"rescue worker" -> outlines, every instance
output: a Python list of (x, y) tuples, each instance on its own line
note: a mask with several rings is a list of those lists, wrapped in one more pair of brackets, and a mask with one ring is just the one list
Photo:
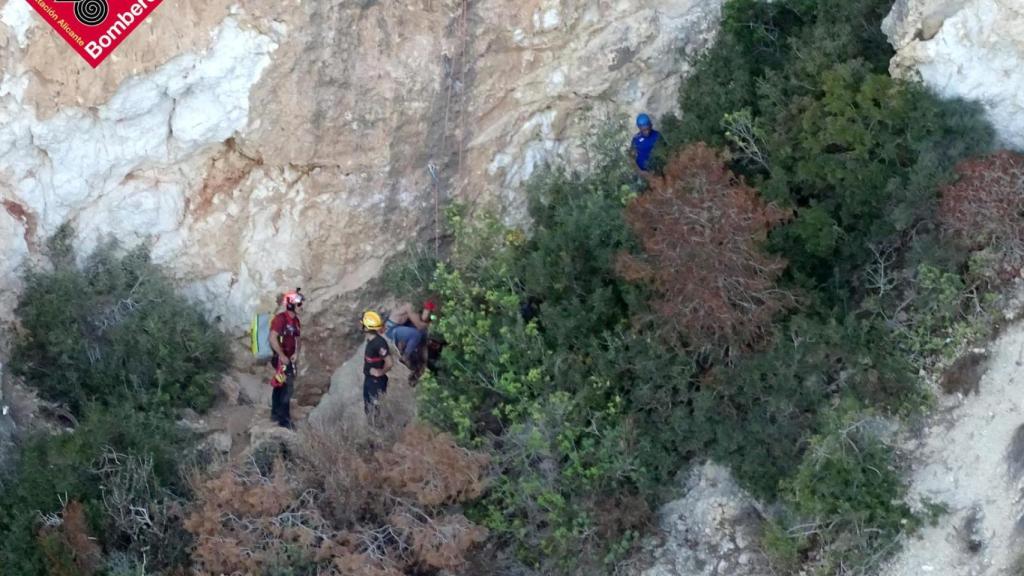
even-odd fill
[(656, 145), (660, 142), (662, 138), (660, 133), (653, 128), (653, 124), (649, 115), (645, 113), (641, 113), (636, 120), (636, 124), (638, 131), (631, 141), (630, 154), (634, 158), (637, 168), (641, 172), (648, 172), (650, 164), (651, 157)]
[(413, 373), (413, 381), (418, 378), (424, 364), (421, 347), (426, 338), (430, 323), (435, 316), (437, 308), (435, 303), (430, 299), (423, 303), (421, 310), (417, 311), (411, 303), (406, 303), (390, 314), (386, 323), (386, 336), (394, 342), (401, 354), (401, 360)]
[(363, 316), (361, 324), (367, 342), (364, 354), (364, 364), (363, 368), (364, 380), (363, 389), (364, 411), (370, 424), (375, 425), (379, 418), (380, 409), (379, 404), (382, 398), (387, 393), (388, 378), (387, 374), (393, 366), (393, 362), (387, 340), (383, 336), (385, 330), (384, 323), (379, 314), (373, 311), (366, 311)]
[(298, 287), (294, 292), (288, 292), (282, 297), (282, 302), (285, 306), (285, 311), (278, 313), (273, 319), (270, 326), (270, 345), (274, 352), (271, 363), (276, 372), (272, 381), (273, 387), (271, 413), (271, 418), (282, 427), (293, 428), (290, 416), (290, 402), (294, 389), (298, 355), (301, 347), (301, 322), (298, 313), (305, 301)]

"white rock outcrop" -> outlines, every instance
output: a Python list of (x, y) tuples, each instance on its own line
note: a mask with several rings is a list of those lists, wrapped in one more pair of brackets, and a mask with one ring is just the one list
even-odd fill
[(720, 575), (741, 576), (767, 576), (773, 573), (764, 555), (759, 549), (759, 538), (763, 521), (757, 502), (738, 485), (727, 468), (711, 463), (692, 469), (684, 489), (685, 495), (680, 499), (667, 504), (659, 511), (661, 540), (647, 543), (639, 556), (644, 561), (628, 573), (637, 576), (709, 576)]
[(898, 0), (882, 26), (897, 53), (890, 66), (892, 75), (919, 79), (943, 96), (981, 102), (1004, 145), (1024, 151), (1024, 0)]
[(329, 1), (312, 3), (220, 0), (183, 0), (157, 9), (98, 70), (92, 70), (45, 25), (23, 0), (0, 0), (0, 283), (0, 322), (11, 318), (20, 267), (40, 254), (43, 241), (65, 220), (75, 224), (85, 251), (107, 235), (131, 244), (149, 241), (155, 255), (226, 329), (241, 337), (254, 309), (269, 308), (280, 289), (301, 285), (310, 298), (307, 313), (325, 347), (340, 348), (327, 338), (334, 328), (355, 325), (346, 314), (360, 305), (358, 292), (378, 275), (386, 258), (408, 245), (433, 243), (435, 205), (454, 199), (498, 206), (512, 222), (523, 216), (524, 200), (517, 186), (545, 162), (573, 162), (579, 152), (573, 148), (595, 120), (621, 125), (640, 109), (659, 114), (673, 109), (680, 76), (715, 33), (723, 0), (495, 0)]

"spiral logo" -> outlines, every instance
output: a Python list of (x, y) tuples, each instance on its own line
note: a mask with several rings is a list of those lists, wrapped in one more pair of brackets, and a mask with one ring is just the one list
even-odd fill
[(108, 6), (106, 0), (80, 0), (75, 4), (74, 13), (79, 22), (88, 26), (95, 26), (104, 22), (108, 14)]

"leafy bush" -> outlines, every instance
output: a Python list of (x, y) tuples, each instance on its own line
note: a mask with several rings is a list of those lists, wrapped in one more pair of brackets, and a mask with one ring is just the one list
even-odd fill
[(414, 302), (424, 301), (428, 295), (427, 291), (438, 263), (432, 244), (431, 246), (414, 246), (402, 253), (387, 265), (382, 272), (380, 279), (381, 284), (387, 286), (392, 293), (400, 295), (404, 299)]
[[(183, 491), (178, 469), (189, 443), (188, 439), (174, 423), (157, 413), (136, 412), (126, 405), (107, 408), (95, 407), (86, 409), (81, 425), (71, 432), (54, 436), (38, 436), (28, 440), (21, 450), (13, 475), (0, 479), (0, 564), (13, 573), (28, 575), (47, 573), (45, 567), (59, 558), (60, 542), (68, 537), (47, 532), (37, 541), (39, 515), (69, 514), (61, 502), (79, 502), (85, 514), (90, 531), (106, 549), (112, 549), (131, 540), (132, 534), (125, 534), (112, 516), (115, 511), (108, 507), (111, 490), (117, 487), (96, 466), (110, 449), (118, 453), (146, 455), (151, 465), (149, 482), (158, 490)], [(149, 552), (150, 567), (172, 565), (175, 560), (167, 557), (169, 552), (179, 549), (168, 532), (168, 541), (162, 541)], [(160, 499), (160, 494), (153, 494), (152, 505)]]
[(24, 330), (16, 340), (11, 361), (12, 369), (49, 400), (67, 404), (74, 413), (80, 414), (88, 402), (115, 403), (129, 402), (148, 403), (154, 406), (189, 406), (201, 410), (211, 405), (216, 382), (227, 363), (226, 341), (195, 306), (177, 294), (165, 274), (151, 262), (146, 249), (141, 247), (122, 254), (113, 241), (98, 248), (81, 266), (76, 265), (71, 241), (74, 233), (66, 226), (49, 243), (50, 268), (29, 270), (16, 312)]
[(682, 146), (700, 141), (719, 147), (727, 143), (723, 121), (727, 115), (746, 109), (755, 110), (760, 117), (759, 85), (767, 79), (776, 78), (797, 67), (810, 76), (823, 65), (858, 58), (866, 61), (873, 72), (884, 73), (893, 52), (881, 30), (880, 23), (892, 5), (885, 0), (790, 0), (771, 2), (760, 0), (732, 0), (724, 4), (722, 26), (717, 41), (697, 62), (693, 73), (681, 87), (679, 101), (683, 119), (668, 118), (664, 127), (669, 142)]
[[(837, 322), (800, 315), (775, 328), (765, 326), (772, 343), (763, 351), (730, 357), (728, 364), (708, 366), (706, 357), (672, 346), (648, 303), (657, 297), (644, 285), (627, 283), (616, 272), (616, 259), (625, 251), (640, 253), (624, 216), (630, 196), (610, 170), (585, 177), (551, 173), (534, 182), (531, 192), (536, 231), (528, 241), (488, 217), (470, 223), (453, 215), (454, 247), (449, 261), (438, 268), (432, 288), (440, 295), (445, 312), (434, 327), (449, 342), (438, 373), (428, 375), (418, 389), (421, 416), (472, 446), (489, 450), (499, 474), (470, 517), (485, 524), (499, 541), (513, 545), (525, 561), (546, 573), (598, 570), (624, 552), (652, 508), (673, 492), (673, 478), (691, 458), (713, 457), (731, 465), (747, 486), (769, 499), (777, 493), (780, 482), (796, 473), (807, 447), (806, 438), (820, 431), (824, 415), (838, 399), (851, 398), (897, 410), (918, 396), (910, 365), (902, 360), (888, 333), (873, 321), (849, 317)], [(540, 301), (539, 314), (527, 323), (520, 315), (520, 301), (527, 296)]]
[(728, 368), (716, 369), (709, 374), (695, 399), (688, 431), (691, 437), (702, 438), (707, 451), (718, 460), (730, 465), (738, 479), (758, 496), (769, 500), (777, 495), (780, 482), (795, 473), (807, 448), (806, 438), (820, 431), (823, 419), (833, 404), (843, 398), (898, 409), (906, 402), (914, 402), (919, 393), (909, 365), (894, 346), (885, 344), (892, 339), (872, 324), (849, 319), (844, 323), (833, 321), (825, 323), (806, 316), (794, 316), (780, 330), (772, 348), (744, 357)]
[(799, 527), (788, 531), (805, 550), (814, 548), (815, 574), (876, 574), (880, 549), (893, 548), (898, 537), (902, 532), (914, 530), (921, 523), (905, 502), (906, 486), (893, 462), (892, 450), (871, 431), (871, 425), (877, 422), (868, 417), (859, 419), (833, 419), (827, 431), (813, 439), (796, 475), (785, 483), (783, 497), (799, 520)]
[(763, 186), (766, 197), (798, 207), (794, 222), (780, 229), (776, 247), (795, 264), (797, 273), (830, 282), (837, 293), (854, 293), (856, 271), (872, 260), (870, 246), (889, 243), (904, 247), (916, 225), (929, 218), (937, 205), (936, 189), (958, 158), (983, 149), (992, 136), (974, 109), (955, 103), (942, 102), (919, 87), (867, 72), (858, 62), (837, 65), (821, 74), (821, 93), (793, 102), (781, 87), (768, 97), (778, 100), (779, 113), (798, 117), (797, 121), (766, 121), (772, 128), (769, 149), (783, 152), (774, 154), (772, 175)]
[[(792, 568), (811, 552), (849, 563), (884, 551), (885, 542), (907, 519), (887, 450), (868, 435), (843, 439), (863, 447), (863, 460), (835, 449), (834, 406), (851, 403), (898, 415), (923, 404), (906, 331), (920, 329), (910, 340), (963, 338), (961, 312), (966, 284), (948, 276), (963, 262), (936, 231), (937, 191), (959, 159), (987, 149), (993, 134), (975, 106), (939, 100), (922, 87), (889, 78), (886, 72), (892, 52), (879, 26), (891, 3), (885, 0), (730, 0), (718, 42), (701, 59), (679, 95), (684, 118), (667, 118), (659, 125), (668, 142), (681, 149), (700, 141), (730, 150), (728, 168), (705, 147), (691, 147), (653, 188), (636, 198), (624, 163), (598, 152), (587, 176), (554, 171), (538, 176), (530, 186), (531, 236), (505, 229), (495, 217), (469, 222), (457, 212), (452, 220), (453, 251), (436, 272), (432, 287), (445, 303), (437, 328), (449, 343), (437, 374), (428, 375), (419, 388), (421, 415), (469, 445), (491, 452), (498, 475), (471, 515), (543, 573), (601, 571), (629, 546), (649, 510), (669, 493), (674, 475), (695, 457), (728, 462), (747, 487), (766, 499), (782, 498), (798, 516), (835, 524), (795, 540), (781, 523), (773, 534), (777, 556)], [(788, 318), (781, 313), (793, 299), (776, 291), (800, 294), (806, 309)], [(693, 351), (708, 342), (731, 351), (711, 358)], [(666, 324), (694, 346), (673, 346)], [(881, 465), (881, 486), (860, 484)], [(540, 305), (525, 319), (520, 313), (523, 300)], [(707, 314), (707, 301), (718, 303), (714, 317)], [(900, 305), (917, 292), (922, 300)]]
[(99, 569), (102, 558), (101, 551), (89, 532), (83, 507), (79, 502), (70, 501), (59, 516), (55, 515), (41, 530), (39, 536), (39, 545), (46, 559), (47, 573), (52, 576), (92, 576)]
[(65, 226), (49, 242), (50, 267), (29, 270), (17, 311), (22, 327), (14, 346), (12, 368), (49, 400), (66, 405), (79, 417), (74, 430), (54, 435), (40, 434), (23, 442), (14, 469), (0, 480), (0, 565), (18, 574), (68, 573), (83, 574), (133, 571), (142, 559), (151, 571), (177, 567), (186, 561), (190, 541), (181, 525), (180, 502), (187, 491), (178, 471), (189, 460), (194, 440), (175, 424), (170, 407), (187, 406), (202, 409), (212, 400), (215, 381), (227, 364), (226, 340), (187, 301), (175, 293), (169, 280), (141, 248), (122, 253), (113, 241), (102, 246), (78, 266), (72, 246), (73, 231)]
[(896, 319), (895, 326), (910, 356), (920, 364), (930, 357), (951, 359), (962, 343), (974, 341), (983, 333), (983, 316), (970, 310), (971, 301), (967, 296), (963, 280), (959, 275), (927, 265), (921, 265), (914, 279), (912, 297), (907, 299), (905, 320)]
[[(635, 247), (621, 210), (630, 194), (628, 175), (611, 168), (594, 179), (551, 172), (533, 183), (530, 199), (535, 229), (529, 241), (490, 217), (467, 222), (456, 211), (449, 222), (455, 239), (449, 263), (439, 267), (433, 286), (445, 309), (435, 327), (448, 343), (439, 372), (420, 383), (420, 415), (473, 446), (490, 448), (500, 475), (473, 514), (501, 541), (512, 542), (526, 560), (544, 570), (568, 570), (600, 563), (613, 544), (643, 523), (646, 507), (635, 505), (665, 486), (659, 475), (674, 475), (677, 467), (664, 458), (663, 447), (683, 439), (655, 431), (673, 404), (663, 404), (679, 394), (679, 380), (664, 377), (662, 361), (675, 362), (682, 357), (657, 340), (634, 333), (640, 318), (649, 318), (645, 289), (625, 282), (615, 273), (615, 258), (623, 249)], [(519, 305), (528, 297), (540, 303), (540, 317), (525, 323)], [(633, 502), (625, 514), (615, 503)], [(638, 415), (661, 413), (650, 420)]]
[(726, 4), (721, 38), (699, 62), (680, 92), (680, 104), (686, 115), (667, 140), (677, 144), (701, 140), (718, 145), (730, 144), (735, 153), (734, 168), (751, 177), (768, 200), (796, 209), (796, 217), (773, 234), (773, 249), (790, 262), (789, 276), (808, 290), (819, 290), (828, 306), (861, 296), (856, 272), (871, 260), (871, 246), (894, 244), (902, 256), (937, 208), (936, 190), (959, 159), (988, 149), (993, 134), (976, 105), (941, 101), (920, 86), (891, 79), (885, 73), (891, 53), (879, 26), (891, 3), (881, 0), (780, 1), (734, 0)]

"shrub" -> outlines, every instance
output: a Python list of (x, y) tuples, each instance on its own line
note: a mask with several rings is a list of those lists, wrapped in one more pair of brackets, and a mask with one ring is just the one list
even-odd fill
[(669, 137), (668, 141), (681, 146), (701, 141), (717, 147), (727, 144), (722, 123), (726, 116), (748, 108), (760, 116), (758, 84), (798, 66), (806, 76), (813, 77), (819, 67), (854, 58), (866, 59), (874, 72), (886, 72), (892, 51), (879, 25), (892, 6), (885, 0), (827, 0), (823, 1), (791, 0), (768, 2), (761, 0), (732, 0), (724, 4), (721, 30), (716, 43), (695, 62), (694, 73), (681, 85), (679, 103), (684, 115), (681, 121), (674, 118), (666, 119), (664, 130)]
[(663, 177), (653, 179), (650, 191), (632, 201), (627, 209), (627, 219), (644, 249), (643, 257), (625, 254), (620, 259), (620, 270), (630, 281), (649, 281), (658, 296), (652, 304), (662, 326), (669, 328), (679, 340), (698, 347), (709, 347), (721, 350), (731, 346), (745, 347), (763, 339), (776, 315), (794, 302), (793, 296), (775, 285), (786, 264), (782, 259), (768, 255), (761, 248), (771, 228), (786, 219), (787, 213), (761, 201), (756, 192), (729, 172), (715, 152), (699, 144), (681, 151), (667, 166)]
[(428, 295), (427, 291), (438, 263), (433, 244), (429, 246), (414, 246), (389, 262), (382, 271), (380, 281), (391, 293), (399, 295), (404, 299), (415, 302), (425, 300)]
[(957, 179), (942, 189), (939, 216), (943, 228), (965, 247), (973, 251), (990, 250), (995, 260), (993, 270), (1003, 279), (1018, 276), (1024, 264), (1024, 155), (1002, 150), (990, 156), (963, 161), (956, 168)]
[(926, 265), (920, 265), (912, 282), (909, 293), (905, 298), (905, 315), (896, 319), (894, 325), (910, 358), (921, 366), (933, 358), (951, 359), (964, 343), (975, 341), (984, 331), (984, 315), (980, 309), (974, 312), (962, 278), (957, 274)]
[[(467, 552), (486, 537), (486, 532), (450, 507), (481, 494), (487, 458), (459, 448), (450, 436), (413, 424), (394, 445), (376, 448), (351, 442), (331, 431), (311, 432), (298, 456), (289, 461), (278, 458), (268, 475), (255, 468), (222, 470), (196, 483), (196, 498), (185, 524), (195, 538), (194, 567), (199, 573), (300, 574), (398, 576), (416, 571), (457, 570), (464, 565)], [(350, 465), (345, 471), (334, 467), (340, 461)], [(348, 508), (344, 516), (331, 516), (342, 507)], [(333, 500), (340, 493), (343, 502)]]
[(941, 102), (921, 87), (867, 72), (857, 61), (837, 65), (821, 74), (821, 91), (794, 101), (783, 86), (766, 87), (770, 99), (777, 101), (779, 118), (764, 120), (771, 127), (772, 175), (761, 188), (766, 197), (798, 207), (796, 218), (775, 236), (775, 245), (794, 265), (798, 274), (831, 284), (832, 295), (864, 296), (856, 281), (857, 272), (874, 258), (869, 247), (886, 244), (896, 247), (897, 254), (903, 254), (923, 223), (931, 218), (937, 204), (936, 189), (958, 158), (983, 149), (991, 139), (991, 129), (984, 124), (975, 108), (952, 102)]
[[(719, 42), (703, 56), (679, 95), (685, 117), (665, 119), (660, 126), (668, 142), (683, 148), (699, 140), (730, 149), (729, 166), (705, 148), (691, 148), (646, 195), (634, 199), (625, 163), (597, 161), (586, 175), (556, 171), (540, 174), (530, 185), (531, 236), (504, 227), (496, 217), (468, 221), (460, 212), (451, 220), (452, 252), (433, 279), (446, 311), (434, 327), (449, 343), (437, 373), (426, 376), (419, 387), (420, 415), (469, 446), (490, 452), (496, 470), (494, 483), (468, 514), (540, 573), (596, 573), (625, 551), (648, 514), (671, 489), (673, 476), (693, 458), (713, 457), (731, 464), (744, 484), (766, 499), (778, 498), (779, 487), (801, 482), (815, 438), (829, 436), (828, 414), (839, 402), (858, 402), (899, 414), (921, 403), (921, 394), (890, 321), (890, 290), (881, 315), (865, 297), (878, 297), (868, 272), (880, 246), (889, 251), (901, 283), (923, 264), (937, 266), (931, 255), (951, 253), (933, 232), (938, 186), (958, 159), (986, 148), (993, 134), (974, 106), (940, 101), (921, 87), (889, 79), (885, 73), (892, 53), (878, 25), (891, 6), (884, 0), (733, 0), (727, 3)], [(776, 538), (791, 563), (824, 540), (811, 538), (792, 541)], [(873, 516), (877, 494), (869, 490), (847, 510), (827, 513)], [(797, 290), (808, 310), (788, 318), (783, 315)], [(695, 351), (707, 343), (736, 352), (712, 359)], [(714, 222), (698, 226), (679, 214), (684, 207)], [(665, 335), (664, 325), (678, 325), (688, 347)], [(524, 300), (533, 306), (528, 318), (519, 313)], [(825, 506), (828, 494), (806, 496)], [(714, 316), (697, 307), (714, 301)], [(746, 177), (763, 199), (733, 173)]]
[(811, 440), (810, 447), (796, 475), (784, 484), (783, 497), (800, 520), (802, 527), (789, 532), (798, 535), (804, 546), (816, 548), (817, 569), (829, 574), (875, 574), (883, 550), (891, 551), (899, 535), (905, 531), (912, 531), (921, 523), (905, 502), (906, 486), (893, 462), (892, 450), (872, 432), (872, 424), (879, 423), (868, 416), (855, 420), (851, 418), (832, 420), (827, 431)]
[[(661, 361), (676, 361), (681, 356), (653, 338), (633, 332), (647, 315), (645, 289), (625, 282), (615, 272), (614, 259), (621, 250), (635, 246), (621, 210), (630, 190), (614, 166), (592, 178), (553, 172), (543, 175), (530, 186), (535, 229), (529, 241), (506, 229), (494, 218), (478, 218), (472, 223), (453, 217), (454, 243), (450, 261), (438, 269), (432, 289), (439, 294), (445, 311), (434, 327), (448, 343), (439, 372), (428, 377), (419, 386), (421, 416), (472, 446), (490, 448), (498, 472), (496, 482), (470, 516), (486, 525), (499, 541), (512, 542), (522, 558), (539, 569), (553, 571), (597, 570), (613, 544), (644, 521), (644, 512), (623, 514), (610, 503), (642, 501), (667, 485), (659, 475), (677, 472), (663, 449), (686, 438), (656, 433), (681, 392), (675, 376), (689, 374), (680, 366), (666, 378)], [(528, 323), (520, 315), (520, 303), (528, 297), (539, 303), (539, 315)]]
[[(73, 431), (55, 436), (37, 436), (29, 439), (21, 449), (13, 474), (0, 479), (0, 564), (13, 573), (29, 575), (46, 573), (46, 562), (60, 557), (51, 555), (61, 550), (59, 537), (50, 532), (41, 539), (36, 538), (39, 516), (59, 513), (64, 507), (61, 502), (75, 501), (80, 503), (90, 529), (104, 548), (114, 549), (131, 540), (131, 535), (123, 532), (125, 526), (113, 521), (109, 497), (117, 487), (110, 477), (95, 467), (110, 450), (120, 454), (144, 455), (150, 466), (147, 470), (148, 482), (157, 492), (145, 504), (147, 508), (161, 506), (163, 490), (182, 491), (177, 465), (186, 458), (189, 440), (174, 423), (158, 414), (137, 412), (126, 406), (87, 409), (79, 427)], [(154, 544), (149, 554), (151, 567), (159, 568), (173, 564), (173, 552), (188, 542), (180, 542), (175, 546), (173, 532), (167, 531), (167, 540), (151, 539)]]
[(951, 360), (963, 351), (964, 347), (979, 341), (991, 333), (996, 312), (997, 295), (981, 291), (985, 282), (969, 267), (965, 276), (948, 264), (929, 258), (912, 269), (908, 261), (903, 270), (896, 266), (892, 254), (882, 255), (864, 273), (871, 294), (861, 304), (861, 309), (875, 317), (894, 337), (893, 342), (908, 361), (919, 368), (934, 368), (937, 364)]
[(932, 217), (937, 204), (936, 190), (959, 159), (988, 149), (993, 134), (976, 105), (941, 101), (920, 86), (891, 79), (885, 74), (891, 53), (879, 26), (892, 4), (881, 0), (807, 2), (803, 0), (778, 1), (734, 0), (725, 5), (720, 41), (697, 63), (697, 67), (680, 92), (680, 104), (686, 115), (679, 134), (667, 140), (683, 144), (699, 139), (717, 145), (729, 145), (735, 153), (733, 168), (752, 179), (765, 198), (795, 211), (795, 217), (772, 233), (772, 249), (790, 262), (789, 278), (809, 291), (819, 291), (827, 308), (863, 297), (856, 275), (872, 258), (869, 245), (894, 244), (901, 258)]
[(64, 228), (50, 242), (51, 268), (30, 270), (25, 277), (25, 288), (16, 311), (24, 330), (16, 340), (11, 361), (12, 369), (49, 400), (66, 404), (79, 415), (87, 403), (145, 402), (157, 406), (185, 406), (204, 410), (213, 401), (215, 384), (227, 362), (226, 339), (210, 325), (195, 306), (176, 294), (167, 276), (152, 263), (144, 247), (121, 253), (113, 241), (100, 247), (79, 266), (74, 263), (70, 228)]
[(780, 574), (788, 574), (797, 573), (801, 565), (802, 546), (806, 545), (804, 540), (791, 534), (779, 523), (775, 521), (767, 521), (761, 539), (761, 545), (775, 573)]
[(807, 449), (807, 438), (820, 432), (823, 419), (833, 404), (844, 399), (898, 409), (920, 396), (910, 365), (904, 361), (888, 335), (871, 323), (849, 318), (843, 323), (796, 315), (778, 328), (779, 334), (770, 348), (742, 357), (731, 366), (714, 368), (703, 380), (699, 391), (691, 401), (689, 436), (700, 441), (703, 450), (732, 468), (737, 478), (760, 498), (771, 499), (777, 495), (780, 482), (795, 473)]
[[(635, 312), (645, 309), (649, 290), (627, 283), (615, 271), (615, 261), (620, 251), (635, 249), (636, 243), (622, 208), (634, 194), (621, 188), (623, 175), (614, 168), (600, 168), (595, 175), (586, 177), (556, 173), (542, 174), (532, 181), (528, 190), (534, 227), (530, 241), (508, 252), (514, 263), (508, 271), (525, 295), (542, 300), (545, 339), (550, 342), (564, 342), (573, 346), (586, 347), (585, 341), (598, 338), (603, 332), (636, 323)], [(468, 230), (463, 234), (469, 237), (477, 236), (477, 230)]]
[(107, 532), (106, 543), (125, 558), (144, 559), (149, 566), (155, 568), (180, 566), (187, 560), (190, 540), (182, 525), (184, 499), (164, 486), (155, 474), (153, 457), (148, 454), (123, 454), (108, 446), (93, 464), (93, 472), (99, 482)]
[[(624, 251), (639, 251), (625, 220), (620, 182), (601, 171), (589, 178), (554, 174), (533, 184), (536, 233), (526, 242), (514, 238), (494, 220), (457, 221), (451, 261), (439, 267), (433, 285), (446, 310), (434, 327), (449, 341), (438, 373), (428, 375), (418, 387), (420, 415), (464, 442), (491, 453), (497, 477), (469, 517), (488, 526), (496, 541), (511, 543), (525, 562), (546, 573), (599, 571), (628, 549), (629, 538), (644, 527), (651, 509), (672, 493), (674, 476), (692, 459), (712, 456), (732, 465), (745, 484), (769, 499), (777, 493), (779, 482), (795, 473), (805, 453), (808, 436), (819, 432), (824, 412), (836, 401), (847, 396), (896, 408), (917, 390), (908, 365), (900, 360), (888, 334), (872, 322), (851, 317), (832, 322), (815, 316), (797, 316), (768, 334), (775, 337), (764, 351), (731, 356), (730, 364), (712, 366), (660, 336), (647, 301), (653, 295), (645, 286), (626, 283), (616, 272), (616, 257)], [(520, 317), (519, 302), (525, 294), (541, 302), (538, 316), (527, 323)], [(708, 153), (720, 176), (726, 174), (717, 158)]]

